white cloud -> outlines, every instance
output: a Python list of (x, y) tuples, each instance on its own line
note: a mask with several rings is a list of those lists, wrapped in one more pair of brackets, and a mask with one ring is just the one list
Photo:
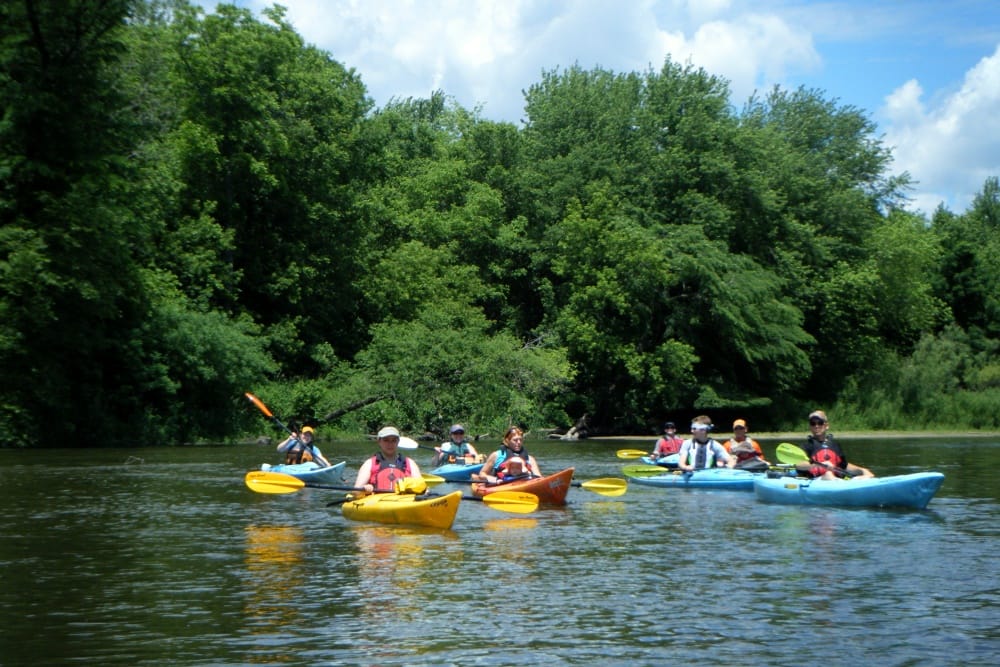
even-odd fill
[[(917, 180), (915, 206), (930, 213), (940, 200), (956, 211), (964, 210), (987, 176), (998, 175), (998, 100), (998, 52), (967, 71), (960, 87), (955, 73), (936, 71), (938, 59), (907, 62), (914, 52), (925, 52), (931, 42), (947, 56), (951, 50), (942, 36), (959, 34), (936, 26), (952, 15), (930, 4), (836, 0), (814, 3), (803, 0), (523, 0), (280, 0), (291, 23), (307, 42), (319, 46), (347, 67), (356, 69), (378, 107), (393, 98), (422, 97), (441, 89), (467, 109), (482, 105), (485, 118), (518, 122), (523, 118), (523, 91), (541, 80), (541, 71), (578, 65), (584, 68), (601, 67), (617, 72), (659, 70), (668, 54), (674, 62), (692, 64), (729, 81), (734, 106), (739, 107), (753, 92), (801, 84), (828, 90), (830, 81), (840, 83), (840, 95), (873, 108), (882, 94), (872, 81), (904, 82), (884, 100), (878, 122), (895, 154), (895, 172), (908, 171)], [(892, 59), (855, 60), (853, 56), (875, 44), (889, 46)], [(275, 0), (236, 0), (258, 14)], [(961, 21), (950, 28), (961, 27), (961, 42), (977, 32)], [(878, 76), (868, 77), (859, 62), (877, 69)], [(212, 10), (216, 0), (197, 0)]]
[(725, 77), (731, 84), (733, 102), (739, 106), (756, 90), (763, 91), (774, 85), (784, 83), (787, 69), (806, 71), (819, 67), (820, 57), (813, 46), (811, 36), (804, 31), (791, 26), (776, 16), (750, 14), (728, 21), (716, 20), (700, 25), (690, 39), (679, 32), (662, 32), (661, 39), (663, 52), (678, 62), (690, 62), (712, 74)]
[(967, 72), (959, 89), (928, 106), (923, 102), (923, 92), (917, 80), (908, 81), (886, 97), (882, 112), (887, 119), (886, 142), (893, 149), (896, 172), (907, 171), (918, 182), (912, 208), (930, 214), (942, 202), (953, 211), (961, 212), (967, 209), (987, 178), (1000, 175), (1000, 80), (1000, 45), (992, 55), (984, 58)]

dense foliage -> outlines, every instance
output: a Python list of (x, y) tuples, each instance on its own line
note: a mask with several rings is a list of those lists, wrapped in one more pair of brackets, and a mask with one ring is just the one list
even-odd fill
[(0, 443), (82, 445), (231, 439), (261, 426), (241, 394), (253, 389), (283, 416), (359, 434), (389, 420), (408, 430), (436, 431), (461, 420), (476, 432), (497, 432), (513, 421), (534, 429), (567, 426), (586, 413), (594, 431), (644, 433), (667, 416), (750, 417), (756, 429), (800, 426), (803, 410), (824, 405), (843, 427), (998, 427), (1000, 399), (1000, 184), (990, 177), (968, 212), (937, 210), (929, 221), (903, 209), (909, 176), (890, 174), (891, 155), (863, 111), (824, 98), (822, 91), (775, 89), (735, 110), (726, 80), (668, 59), (659, 70), (625, 73), (575, 67), (547, 72), (526, 93), (524, 127), (486, 120), (440, 93), (374, 108), (359, 74), (302, 41), (277, 5), (260, 16), (225, 4), (209, 15), (183, 0), (25, 0), (0, 7)]

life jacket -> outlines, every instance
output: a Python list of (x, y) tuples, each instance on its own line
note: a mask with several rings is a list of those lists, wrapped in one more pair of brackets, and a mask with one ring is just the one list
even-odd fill
[(386, 460), (380, 452), (372, 457), (371, 475), (368, 483), (372, 485), (376, 491), (394, 491), (396, 480), (411, 476), (410, 460), (398, 453), (396, 460), (391, 462)]
[[(818, 443), (819, 447), (813, 451), (811, 457), (812, 461), (818, 463), (827, 463), (838, 468), (843, 468), (843, 461), (840, 455), (826, 442)], [(815, 477), (819, 477), (825, 474), (829, 470), (824, 466), (815, 466), (811, 468), (811, 472)]]
[(678, 453), (683, 443), (683, 439), (675, 435), (676, 436), (663, 436), (656, 442), (655, 450), (658, 456), (665, 456)]
[(502, 447), (497, 453), (497, 457), (494, 464), (494, 474), (498, 480), (511, 480), (531, 475), (528, 454), (522, 447), (521, 451), (516, 453), (506, 447)]
[(697, 458), (697, 451), (699, 447), (707, 447), (706, 451), (704, 468), (710, 468), (714, 467), (714, 449), (713, 445), (716, 441), (710, 438), (703, 444), (699, 443), (692, 439), (692, 446), (688, 452), (688, 465), (695, 466)]
[[(756, 443), (751, 438), (747, 437), (742, 441), (731, 439), (726, 442), (724, 446), (726, 450), (735, 456), (738, 463), (760, 457), (761, 455), (757, 448)], [(738, 450), (734, 452), (734, 448)], [(746, 449), (748, 446), (750, 449)]]
[[(456, 463), (461, 457), (464, 461), (464, 457), (469, 454), (469, 446), (467, 441), (463, 440), (462, 442), (457, 444), (451, 441), (442, 444), (442, 462)], [(446, 446), (450, 446), (449, 450), (445, 451), (443, 448)]]
[(311, 452), (311, 448), (303, 442), (296, 440), (294, 444), (286, 451), (285, 464), (298, 464), (315, 460)]

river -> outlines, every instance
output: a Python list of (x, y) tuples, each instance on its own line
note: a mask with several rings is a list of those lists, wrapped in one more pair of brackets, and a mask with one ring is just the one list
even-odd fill
[[(263, 462), (279, 462), (270, 447), (259, 445), (39, 451), (0, 450), (0, 665), (627, 665), (756, 664), (1000, 665), (1000, 475), (1000, 437), (842, 439), (851, 459), (881, 475), (938, 469), (947, 479), (927, 510), (855, 510), (765, 505), (746, 492), (661, 489), (631, 485), (626, 495), (611, 499), (578, 487), (570, 490), (569, 506), (516, 516), (475, 503), (463, 503), (452, 530), (442, 531), (348, 522), (328, 503), (341, 493), (313, 488), (286, 495), (256, 494), (243, 485), (243, 475)], [(649, 440), (528, 441), (545, 472), (575, 465), (578, 481), (620, 475), (617, 448), (650, 448)], [(349, 483), (372, 442), (320, 442), (330, 460), (347, 460)], [(410, 452), (428, 470), (430, 451)], [(778, 442), (762, 441), (767, 455)]]

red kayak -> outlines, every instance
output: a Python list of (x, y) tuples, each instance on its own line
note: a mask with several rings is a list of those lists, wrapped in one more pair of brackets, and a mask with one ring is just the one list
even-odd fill
[(526, 478), (503, 483), (493, 484), (481, 483), (473, 484), (471, 488), (474, 495), (481, 497), (497, 491), (514, 491), (535, 494), (538, 498), (539, 504), (552, 505), (565, 505), (567, 495), (574, 472), (572, 467), (556, 473), (540, 477)]

